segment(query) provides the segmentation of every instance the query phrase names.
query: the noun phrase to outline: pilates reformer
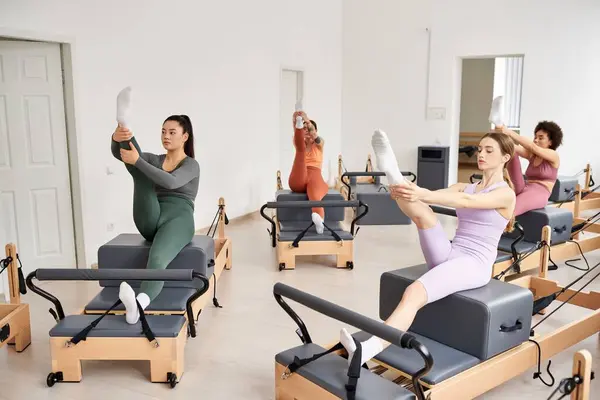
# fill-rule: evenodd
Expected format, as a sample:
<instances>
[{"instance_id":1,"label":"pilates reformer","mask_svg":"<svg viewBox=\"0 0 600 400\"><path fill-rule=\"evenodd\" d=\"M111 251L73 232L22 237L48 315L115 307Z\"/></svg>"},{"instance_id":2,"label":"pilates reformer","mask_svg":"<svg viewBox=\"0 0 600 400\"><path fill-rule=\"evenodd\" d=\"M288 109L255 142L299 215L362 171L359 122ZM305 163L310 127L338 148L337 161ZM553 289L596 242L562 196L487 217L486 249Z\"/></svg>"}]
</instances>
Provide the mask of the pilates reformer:
<instances>
[{"instance_id":1,"label":"pilates reformer","mask_svg":"<svg viewBox=\"0 0 600 400\"><path fill-rule=\"evenodd\" d=\"M214 307L221 307L217 299L217 283L224 269L228 270L232 268L232 240L225 235L225 226L228 222L224 199L220 197L217 211L211 225L206 234L195 234L190 244L183 248L166 269L193 269L197 272L209 278L210 282L206 292L191 304L193 313L187 313L187 300L197 289L195 283L182 284L166 282L162 291L149 305L145 310L146 314L165 314L189 316L194 316L189 327L193 330L201 312L207 303L212 292ZM151 243L147 242L140 234L121 234L102 246L98 249L98 270L146 268ZM103 314L113 305L118 298L119 286L120 282L113 280L100 280L101 291L84 307L85 314ZM110 310L110 314L122 314L126 311L122 304ZM135 290L139 289L140 281L132 281L131 286Z\"/></svg>"},{"instance_id":2,"label":"pilates reformer","mask_svg":"<svg viewBox=\"0 0 600 400\"><path fill-rule=\"evenodd\" d=\"M347 171L344 165L341 153L338 157L338 170L335 189L339 191L346 198L348 197L345 191L345 185L349 182L346 180L345 182L343 175ZM371 184L376 182L376 178L371 176L361 176L356 179L356 184ZM372 161L371 154L368 154L366 163L365 168L365 172L370 172L374 171Z\"/></svg>"},{"instance_id":3,"label":"pilates reformer","mask_svg":"<svg viewBox=\"0 0 600 400\"><path fill-rule=\"evenodd\" d=\"M559 286L557 282L534 276L524 276L509 282L493 279L483 287L456 293L423 307L418 313L408 332L402 332L354 312L279 282L274 287L275 299L299 328L296 332L301 341L300 345L275 355L275 383L276 399L353 399L358 400L375 398L398 399L473 399L537 366L537 371L533 377L552 387L541 376L541 362L595 334L600 331L600 293L582 291L589 283L577 290ZM357 368L355 360L347 361L348 354L339 343L323 347L313 344L304 322L281 297L288 298L316 311L362 330L352 334L357 344L375 335L393 344L371 359L372 367ZM397 306L406 288L428 270L427 264L385 272L380 279L379 314L380 320L386 320ZM536 333L537 327L567 302L592 311L587 315L545 334ZM584 381L589 383L589 365L578 361L573 380L579 399L587 399ZM537 323L532 317L554 302L563 303ZM355 358L360 352L358 345Z\"/></svg>"},{"instance_id":4,"label":"pilates reformer","mask_svg":"<svg viewBox=\"0 0 600 400\"><path fill-rule=\"evenodd\" d=\"M387 187L380 182L381 177L385 176L385 172L373 171L365 172L345 172L342 176L342 181L346 189L342 192L347 200L358 200L369 206L370 211L368 216L360 220L359 225L408 225L413 222L402 211L397 205L396 201L390 197ZM403 176L410 177L412 182L415 182L417 178L414 173L402 171ZM372 177L374 182L366 183L362 183L357 180L363 177ZM359 209L354 209L354 215L358 215Z\"/></svg>"},{"instance_id":5,"label":"pilates reformer","mask_svg":"<svg viewBox=\"0 0 600 400\"><path fill-rule=\"evenodd\" d=\"M51 313L56 316L56 325L49 331L52 368L47 377L47 385L51 387L58 382L79 382L82 378L81 362L85 360L146 360L150 362L150 381L155 382L168 382L173 389L181 378L184 371L184 351L188 336L196 337L193 325L194 317L191 304L209 290L209 281L207 277L192 269L110 269L44 269L36 269L27 276L26 283L30 290L51 302L55 308ZM59 299L34 284L33 279L40 281L107 281L116 282L136 280L157 281L179 285L185 289L184 284L194 282L196 287L186 299L186 316L175 314L146 314L139 304L140 320L135 324L128 324L124 316L109 313L122 302L118 298L106 312L99 316L82 313L66 316Z\"/></svg>"},{"instance_id":6,"label":"pilates reformer","mask_svg":"<svg viewBox=\"0 0 600 400\"><path fill-rule=\"evenodd\" d=\"M272 229L268 229L272 247L277 248L277 257L280 271L288 269L295 269L296 261L296 256L317 255L335 255L337 268L354 269L354 251L353 242L355 235L355 224L368 213L369 209L367 205L359 201L346 201L337 190L330 189L321 201L309 201L307 195L303 193L296 193L289 190L277 190L275 202L268 202L261 207L260 215L270 223ZM325 212L324 231L321 235L317 233L311 217L311 207L324 207ZM362 212L352 220L349 231L344 225L345 215L344 208L361 208ZM275 210L271 216L266 215L265 211L267 208Z\"/></svg>"},{"instance_id":7,"label":"pilates reformer","mask_svg":"<svg viewBox=\"0 0 600 400\"><path fill-rule=\"evenodd\" d=\"M31 341L30 310L28 304L21 302L21 296L27 293L21 264L16 247L12 242L5 246L6 257L0 260L0 274L7 270L7 275L9 290L9 303L0 303L0 347L7 345L13 345L16 352L22 352L30 345Z\"/></svg>"}]
</instances>

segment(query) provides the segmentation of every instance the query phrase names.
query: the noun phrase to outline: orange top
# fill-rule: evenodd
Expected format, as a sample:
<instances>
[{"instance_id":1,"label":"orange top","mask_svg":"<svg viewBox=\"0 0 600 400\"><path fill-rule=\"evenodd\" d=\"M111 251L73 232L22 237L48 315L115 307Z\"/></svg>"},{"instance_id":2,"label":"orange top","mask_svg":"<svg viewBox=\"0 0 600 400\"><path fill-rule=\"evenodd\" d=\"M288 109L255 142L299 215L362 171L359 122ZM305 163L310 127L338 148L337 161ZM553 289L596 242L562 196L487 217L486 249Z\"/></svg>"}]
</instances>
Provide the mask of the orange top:
<instances>
[{"instance_id":1,"label":"orange top","mask_svg":"<svg viewBox=\"0 0 600 400\"><path fill-rule=\"evenodd\" d=\"M305 154L305 163L307 167L315 167L321 169L323 160L323 148L314 144L311 147L310 151L307 150Z\"/></svg>"}]
</instances>

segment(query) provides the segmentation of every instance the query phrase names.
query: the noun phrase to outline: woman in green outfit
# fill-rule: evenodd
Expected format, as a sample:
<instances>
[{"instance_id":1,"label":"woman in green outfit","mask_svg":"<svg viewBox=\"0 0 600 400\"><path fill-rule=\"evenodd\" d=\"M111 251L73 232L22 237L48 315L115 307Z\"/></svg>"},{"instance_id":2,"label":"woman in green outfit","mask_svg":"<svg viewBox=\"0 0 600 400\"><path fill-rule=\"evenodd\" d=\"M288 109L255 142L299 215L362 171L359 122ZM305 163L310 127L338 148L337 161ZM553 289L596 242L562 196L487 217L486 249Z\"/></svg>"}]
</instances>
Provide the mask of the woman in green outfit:
<instances>
[{"instance_id":1,"label":"woman in green outfit","mask_svg":"<svg viewBox=\"0 0 600 400\"><path fill-rule=\"evenodd\" d=\"M142 151L130 130L120 122L112 137L111 149L113 156L123 162L134 180L133 215L135 224L140 233L151 245L147 267L153 269L165 269L184 247L191 242L195 232L194 219L194 203L198 190L200 169L198 163L194 158L193 129L189 117L185 115L172 115L165 120L162 127L162 144L167 153L159 155ZM125 282L121 282L119 296L126 309L126 321L133 325L140 319L136 300L144 310L163 288L164 282L156 281L143 281L137 299L133 289Z\"/></svg>"}]
</instances>

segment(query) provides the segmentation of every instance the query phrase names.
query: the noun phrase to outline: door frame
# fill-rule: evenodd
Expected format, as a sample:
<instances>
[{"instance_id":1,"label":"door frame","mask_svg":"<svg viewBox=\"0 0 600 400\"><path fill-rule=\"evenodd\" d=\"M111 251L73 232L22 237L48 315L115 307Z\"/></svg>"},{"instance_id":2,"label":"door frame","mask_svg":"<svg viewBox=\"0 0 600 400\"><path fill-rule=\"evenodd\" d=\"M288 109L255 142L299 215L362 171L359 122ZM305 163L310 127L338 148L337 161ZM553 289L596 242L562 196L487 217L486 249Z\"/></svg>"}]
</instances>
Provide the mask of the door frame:
<instances>
[{"instance_id":1,"label":"door frame","mask_svg":"<svg viewBox=\"0 0 600 400\"><path fill-rule=\"evenodd\" d=\"M62 73L63 77L63 88L66 134L67 150L69 161L69 167L71 198L71 205L73 221L75 252L75 268L88 268L85 256L85 245L83 223L83 197L79 164L81 157L81 146L79 142L77 132L81 131L76 115L77 93L74 77L74 70L73 66L76 52L75 37L51 32L14 29L0 26L0 39L5 39L19 41L30 41L52 43L58 44L60 48Z\"/></svg>"}]
</instances>

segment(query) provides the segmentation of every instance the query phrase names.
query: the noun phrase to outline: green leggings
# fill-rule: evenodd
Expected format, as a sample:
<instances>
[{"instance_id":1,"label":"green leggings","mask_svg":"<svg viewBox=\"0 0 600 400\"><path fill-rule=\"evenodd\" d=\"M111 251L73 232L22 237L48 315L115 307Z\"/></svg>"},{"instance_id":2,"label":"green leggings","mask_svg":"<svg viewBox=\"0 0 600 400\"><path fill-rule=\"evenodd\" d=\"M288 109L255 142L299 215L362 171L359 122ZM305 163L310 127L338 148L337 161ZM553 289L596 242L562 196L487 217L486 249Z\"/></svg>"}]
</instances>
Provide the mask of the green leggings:
<instances>
[{"instance_id":1,"label":"green leggings","mask_svg":"<svg viewBox=\"0 0 600 400\"><path fill-rule=\"evenodd\" d=\"M141 235L147 240L152 242L147 265L148 269L165 269L184 247L190 243L195 233L194 218L194 205L189 200L179 196L157 196L153 182L134 166L125 163L127 169L132 176L134 181L133 215L135 224ZM146 293L151 301L160 293L164 285L164 281L143 281L140 288L140 293ZM132 141L140 154L142 153L134 137ZM128 142L122 142L120 147L129 148Z\"/></svg>"}]
</instances>

